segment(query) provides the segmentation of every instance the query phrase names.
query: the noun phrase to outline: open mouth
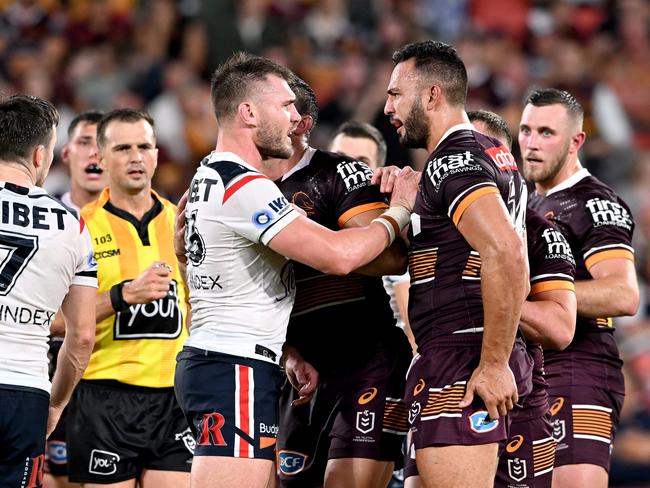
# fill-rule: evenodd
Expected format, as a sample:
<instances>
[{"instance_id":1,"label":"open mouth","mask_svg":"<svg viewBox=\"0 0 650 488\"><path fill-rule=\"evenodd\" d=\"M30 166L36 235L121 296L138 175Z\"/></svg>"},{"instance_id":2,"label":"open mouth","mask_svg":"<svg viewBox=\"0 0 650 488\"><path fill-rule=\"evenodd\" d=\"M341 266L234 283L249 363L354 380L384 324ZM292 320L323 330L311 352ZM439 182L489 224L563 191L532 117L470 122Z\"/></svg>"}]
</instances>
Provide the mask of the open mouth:
<instances>
[{"instance_id":1,"label":"open mouth","mask_svg":"<svg viewBox=\"0 0 650 488\"><path fill-rule=\"evenodd\" d=\"M397 119L390 118L390 123L398 129L403 126L402 122Z\"/></svg>"},{"instance_id":2,"label":"open mouth","mask_svg":"<svg viewBox=\"0 0 650 488\"><path fill-rule=\"evenodd\" d=\"M96 163L92 163L85 168L85 173L90 174L100 175L103 173L103 169L97 164Z\"/></svg>"}]
</instances>

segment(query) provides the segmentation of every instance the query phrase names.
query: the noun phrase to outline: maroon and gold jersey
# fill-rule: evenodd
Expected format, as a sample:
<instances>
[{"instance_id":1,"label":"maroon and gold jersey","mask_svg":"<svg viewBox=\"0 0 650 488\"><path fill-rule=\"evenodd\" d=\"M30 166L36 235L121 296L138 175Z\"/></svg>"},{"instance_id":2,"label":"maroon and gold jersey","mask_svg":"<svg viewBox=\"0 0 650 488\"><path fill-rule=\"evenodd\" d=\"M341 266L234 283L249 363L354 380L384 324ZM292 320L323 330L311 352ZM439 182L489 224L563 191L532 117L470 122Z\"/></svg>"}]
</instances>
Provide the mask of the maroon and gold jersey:
<instances>
[{"instance_id":1,"label":"maroon and gold jersey","mask_svg":"<svg viewBox=\"0 0 650 488\"><path fill-rule=\"evenodd\" d=\"M570 247L564 235L558 230L546 219L534 210L529 208L526 217L527 242L531 287L530 296L546 291L561 290L574 290L575 261ZM527 341L527 349L534 361L533 380L533 392L525 398L525 408L530 409L539 407L544 413L548 407L548 398L545 390L548 386L544 377L544 357L542 349L539 344Z\"/></svg>"},{"instance_id":2,"label":"maroon and gold jersey","mask_svg":"<svg viewBox=\"0 0 650 488\"><path fill-rule=\"evenodd\" d=\"M576 280L591 280L590 268L595 264L609 258L623 258L634 260L634 252L631 246L634 223L629 207L610 188L589 174L584 168L544 195L532 194L529 204L552 222L567 238L576 261ZM590 318L578 315L574 339L565 351L548 351L545 357L547 377L552 385L594 385L594 381L617 392L623 392L622 377L620 371L622 365L614 337L612 319L608 317ZM576 359L583 367L574 367ZM613 384L607 384L610 377Z\"/></svg>"},{"instance_id":3,"label":"maroon and gold jersey","mask_svg":"<svg viewBox=\"0 0 650 488\"><path fill-rule=\"evenodd\" d=\"M419 347L441 336L452 334L482 334L484 321L480 278L480 257L456 228L465 210L477 199L484 195L492 193L500 195L511 215L513 224L523 239L526 207L526 188L511 153L496 140L474 131L470 123L451 128L430 156L424 172L411 219L409 262L411 281L409 305L409 317L412 329Z\"/></svg>"},{"instance_id":4,"label":"maroon and gold jersey","mask_svg":"<svg viewBox=\"0 0 650 488\"><path fill-rule=\"evenodd\" d=\"M390 343L390 337L403 333L394 326L394 320L388 297L384 289L381 277L371 277L354 274L343 276L326 275L314 269L295 262L296 298L287 333L287 342L298 349L302 356L323 374L344 364L364 364L366 359L384 345ZM341 229L354 216L370 210L388 208L385 199L376 186L370 186L372 171L366 164L341 155L309 148L300 162L277 183L286 198L291 202L304 210L309 218L332 230Z\"/></svg>"}]
</instances>

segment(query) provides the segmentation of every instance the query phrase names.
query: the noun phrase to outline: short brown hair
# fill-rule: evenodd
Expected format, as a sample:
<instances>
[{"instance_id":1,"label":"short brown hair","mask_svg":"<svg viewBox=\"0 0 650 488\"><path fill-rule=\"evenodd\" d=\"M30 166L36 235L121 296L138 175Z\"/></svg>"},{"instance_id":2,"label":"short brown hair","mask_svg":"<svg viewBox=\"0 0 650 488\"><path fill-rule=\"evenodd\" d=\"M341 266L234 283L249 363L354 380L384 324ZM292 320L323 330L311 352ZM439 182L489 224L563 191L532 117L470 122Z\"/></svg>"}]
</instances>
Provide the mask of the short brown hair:
<instances>
[{"instance_id":1,"label":"short brown hair","mask_svg":"<svg viewBox=\"0 0 650 488\"><path fill-rule=\"evenodd\" d=\"M103 115L98 124L97 129L97 144L100 149L106 145L106 130L109 124L114 121L133 123L143 120L150 124L151 127L154 128L154 119L146 112L130 108L123 108L113 110Z\"/></svg>"}]
</instances>

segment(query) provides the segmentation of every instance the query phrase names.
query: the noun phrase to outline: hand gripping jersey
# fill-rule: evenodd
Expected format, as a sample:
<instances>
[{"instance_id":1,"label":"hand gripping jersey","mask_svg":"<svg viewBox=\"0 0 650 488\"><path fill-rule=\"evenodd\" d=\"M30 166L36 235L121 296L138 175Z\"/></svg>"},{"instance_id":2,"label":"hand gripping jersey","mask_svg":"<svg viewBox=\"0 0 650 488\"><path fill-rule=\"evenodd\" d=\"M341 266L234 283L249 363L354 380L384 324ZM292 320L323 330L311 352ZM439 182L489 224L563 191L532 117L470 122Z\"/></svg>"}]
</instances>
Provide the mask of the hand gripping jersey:
<instances>
[{"instance_id":1,"label":"hand gripping jersey","mask_svg":"<svg viewBox=\"0 0 650 488\"><path fill-rule=\"evenodd\" d=\"M483 308L480 287L480 258L463 237L456 227L464 211L479 197L491 193L500 195L510 214L514 227L523 239L524 235L526 206L526 187L510 152L496 140L474 131L472 124L460 124L449 129L429 158L422 179L411 221L411 246L409 254L409 270L411 278L409 317L416 342L420 346L438 337L452 334L483 333Z\"/></svg>"},{"instance_id":2,"label":"hand gripping jersey","mask_svg":"<svg viewBox=\"0 0 650 488\"><path fill-rule=\"evenodd\" d=\"M47 356L49 331L52 321L71 285L77 285L97 287L97 268L93 256L89 235L83 220L78 217L75 211L66 207L42 189L37 187L29 189L8 183L0 183L0 384L21 386L50 391Z\"/></svg>"},{"instance_id":3,"label":"hand gripping jersey","mask_svg":"<svg viewBox=\"0 0 650 488\"><path fill-rule=\"evenodd\" d=\"M165 261L172 269L171 276L172 280L167 296L146 304L133 304L125 311L112 314L97 324L95 346L83 378L87 380L114 380L130 385L153 388L164 388L173 386L175 358L187 334L184 324L187 310L185 284L179 269L173 246L173 234L176 206L152 192L155 204L139 221L131 214L111 204L109 188L105 188L97 200L82 208L82 215L87 223L94 247L94 256L98 263L98 293L108 292L114 285L133 280L155 261Z\"/></svg>"},{"instance_id":4,"label":"hand gripping jersey","mask_svg":"<svg viewBox=\"0 0 650 488\"><path fill-rule=\"evenodd\" d=\"M266 247L272 238L299 216L274 183L234 154L214 152L202 161L191 183L186 212L187 224L186 228L187 272L192 310L192 326L186 345L202 349L278 363L294 298L295 284L292 265L288 260Z\"/></svg>"},{"instance_id":5,"label":"hand gripping jersey","mask_svg":"<svg viewBox=\"0 0 650 488\"><path fill-rule=\"evenodd\" d=\"M563 234L553 227L551 223L534 210L529 208L526 217L526 226L531 287L530 295L532 296L541 292L557 290L574 290L575 262L569 245ZM548 408L548 397L546 393L548 386L544 377L544 357L541 345L527 341L527 349L534 361L533 380L533 392L524 399L524 409L530 409L539 408L544 414Z\"/></svg>"},{"instance_id":6,"label":"hand gripping jersey","mask_svg":"<svg viewBox=\"0 0 650 488\"><path fill-rule=\"evenodd\" d=\"M325 275L319 271L299 263L294 263L296 278L296 298L287 334L287 342L298 349L303 357L323 374L343 365L362 364L392 332L403 333L395 330L393 315L381 277L371 277L353 273L345 276ZM372 172L365 164L342 155L309 148L301 160L277 183L287 199L304 210L309 218L334 231L343 228L346 222L357 215L370 210L388 208L385 199L376 186L369 185Z\"/></svg>"},{"instance_id":7,"label":"hand gripping jersey","mask_svg":"<svg viewBox=\"0 0 650 488\"><path fill-rule=\"evenodd\" d=\"M605 259L618 258L634 259L634 252L631 246L634 223L629 208L610 188L589 174L585 168L543 195L535 193L531 197L529 205L548 218L567 238L576 261L576 280L592 279L588 268ZM613 333L612 318L606 317L593 319L577 315L575 339L564 351L548 351L545 357L549 382L554 385L603 386L621 394L624 389L620 369L622 365ZM584 367L567 369L566 361L579 360ZM603 375L611 378L611 384L603 385Z\"/></svg>"}]
</instances>

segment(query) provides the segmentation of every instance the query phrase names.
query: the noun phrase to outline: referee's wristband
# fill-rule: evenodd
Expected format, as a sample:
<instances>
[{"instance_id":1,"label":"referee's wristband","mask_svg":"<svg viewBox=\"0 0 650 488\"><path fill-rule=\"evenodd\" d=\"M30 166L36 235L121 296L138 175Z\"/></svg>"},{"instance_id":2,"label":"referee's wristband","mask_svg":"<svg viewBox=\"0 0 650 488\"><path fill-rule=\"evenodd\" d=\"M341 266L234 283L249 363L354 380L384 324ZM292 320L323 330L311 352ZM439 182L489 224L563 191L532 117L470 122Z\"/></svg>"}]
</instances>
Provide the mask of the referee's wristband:
<instances>
[{"instance_id":1,"label":"referee's wristband","mask_svg":"<svg viewBox=\"0 0 650 488\"><path fill-rule=\"evenodd\" d=\"M129 309L130 305L124 300L123 295L123 287L125 283L124 282L114 285L110 290L110 298L112 307L115 312L123 312Z\"/></svg>"},{"instance_id":2,"label":"referee's wristband","mask_svg":"<svg viewBox=\"0 0 650 488\"><path fill-rule=\"evenodd\" d=\"M410 212L406 208L399 206L393 206L372 221L380 223L385 227L389 235L389 243L390 245L401 232L410 222Z\"/></svg>"}]
</instances>

